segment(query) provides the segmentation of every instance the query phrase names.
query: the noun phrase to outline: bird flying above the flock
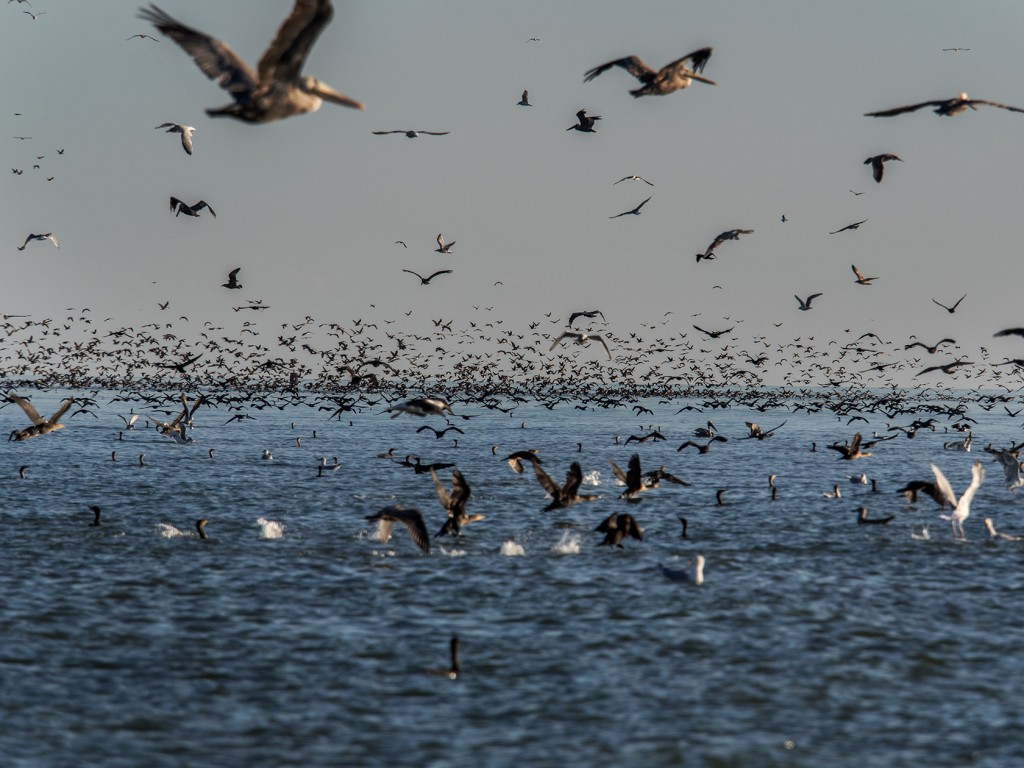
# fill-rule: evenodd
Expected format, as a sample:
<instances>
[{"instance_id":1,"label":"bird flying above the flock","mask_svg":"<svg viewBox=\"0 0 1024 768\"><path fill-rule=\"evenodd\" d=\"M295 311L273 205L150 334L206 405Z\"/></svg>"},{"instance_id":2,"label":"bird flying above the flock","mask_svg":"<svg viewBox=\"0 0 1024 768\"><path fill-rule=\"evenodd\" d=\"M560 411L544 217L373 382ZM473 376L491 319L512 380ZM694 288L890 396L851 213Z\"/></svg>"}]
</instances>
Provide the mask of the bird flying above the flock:
<instances>
[{"instance_id":1,"label":"bird flying above the flock","mask_svg":"<svg viewBox=\"0 0 1024 768\"><path fill-rule=\"evenodd\" d=\"M602 119L601 116L588 116L585 109L581 109L575 114L578 120L577 124L569 127L565 130L577 130L583 132L596 132L594 129L595 122Z\"/></svg>"},{"instance_id":2,"label":"bird flying above the flock","mask_svg":"<svg viewBox=\"0 0 1024 768\"><path fill-rule=\"evenodd\" d=\"M658 71L652 69L636 56L629 56L611 61L587 71L585 75L585 82L589 82L612 67L617 66L626 70L642 83L642 87L629 91L635 97L650 95L665 95L689 87L694 80L711 85L717 85L714 81L700 75L712 53L712 47L704 47L666 65Z\"/></svg>"},{"instance_id":3,"label":"bird flying above the flock","mask_svg":"<svg viewBox=\"0 0 1024 768\"><path fill-rule=\"evenodd\" d=\"M627 215L640 215L642 207L653 197L649 197L632 209L610 217L608 218L616 218Z\"/></svg>"},{"instance_id":4,"label":"bird flying above the flock","mask_svg":"<svg viewBox=\"0 0 1024 768\"><path fill-rule=\"evenodd\" d=\"M909 105L881 111L865 113L865 116L882 117L894 116L928 107L934 107L934 113L943 116L953 116L964 112L969 108L976 111L978 106L990 106L1004 109L1015 112L1024 112L1024 109L982 99L970 99L967 93L963 92L956 97L950 99L930 101Z\"/></svg>"},{"instance_id":5,"label":"bird flying above the flock","mask_svg":"<svg viewBox=\"0 0 1024 768\"><path fill-rule=\"evenodd\" d=\"M876 155L868 158L864 161L865 165L870 164L872 168L873 177L877 184L882 181L884 169L884 163L891 161L898 161L902 162L901 158L894 154L888 153Z\"/></svg>"},{"instance_id":6,"label":"bird flying above the flock","mask_svg":"<svg viewBox=\"0 0 1024 768\"><path fill-rule=\"evenodd\" d=\"M388 131L371 131L375 135L404 134L406 137L415 138L422 134L423 135L429 135L438 136L450 134L450 131L436 132L432 131L412 130L390 130Z\"/></svg>"},{"instance_id":7,"label":"bird flying above the flock","mask_svg":"<svg viewBox=\"0 0 1024 768\"><path fill-rule=\"evenodd\" d=\"M181 134L181 143L184 150L188 155L193 155L193 145L192 134L196 129L195 127L167 122L155 127L157 129L166 128L168 133L176 132Z\"/></svg>"},{"instance_id":8,"label":"bird flying above the flock","mask_svg":"<svg viewBox=\"0 0 1024 768\"><path fill-rule=\"evenodd\" d=\"M705 252L697 255L697 263L702 259L710 260L715 258L715 249L727 240L738 240L740 235L754 233L752 229L747 230L743 229L733 229L720 233L707 248Z\"/></svg>"},{"instance_id":9,"label":"bird flying above the flock","mask_svg":"<svg viewBox=\"0 0 1024 768\"><path fill-rule=\"evenodd\" d=\"M437 271L426 277L424 277L418 273L404 268L402 271L412 274L419 278L421 285L429 285L432 279L440 275L452 273L454 270L449 269Z\"/></svg>"},{"instance_id":10,"label":"bird flying above the flock","mask_svg":"<svg viewBox=\"0 0 1024 768\"><path fill-rule=\"evenodd\" d=\"M806 299L801 299L798 295L794 295L799 304L798 310L807 311L812 308L811 304L814 299L824 294L821 293L810 294Z\"/></svg>"},{"instance_id":11,"label":"bird flying above the flock","mask_svg":"<svg viewBox=\"0 0 1024 768\"><path fill-rule=\"evenodd\" d=\"M694 325L692 327L697 330L709 336L709 338L716 339L729 332L733 330L732 327L728 329L719 331L710 331Z\"/></svg>"},{"instance_id":12,"label":"bird flying above the flock","mask_svg":"<svg viewBox=\"0 0 1024 768\"><path fill-rule=\"evenodd\" d=\"M22 246L16 247L20 251L24 251L30 241L35 240L42 241L49 240L59 249L59 244L52 232L39 234L29 234L26 238Z\"/></svg>"},{"instance_id":13,"label":"bird flying above the flock","mask_svg":"<svg viewBox=\"0 0 1024 768\"><path fill-rule=\"evenodd\" d=\"M879 279L876 277L864 277L855 265L851 265L852 270L856 277L855 283L862 285L870 285L873 281Z\"/></svg>"},{"instance_id":14,"label":"bird flying above the flock","mask_svg":"<svg viewBox=\"0 0 1024 768\"><path fill-rule=\"evenodd\" d=\"M241 268L235 268L228 273L228 281L221 286L230 289L240 289L244 286L237 281L237 276Z\"/></svg>"},{"instance_id":15,"label":"bird flying above the flock","mask_svg":"<svg viewBox=\"0 0 1024 768\"><path fill-rule=\"evenodd\" d=\"M234 103L218 109L205 110L210 117L227 116L251 123L264 123L318 110L324 101L364 110L364 105L310 76L301 76L301 70L317 38L333 17L333 7L330 0L296 0L290 15L285 19L254 71L223 42L178 22L155 5L140 10L140 18L151 22L156 28L179 44L193 59L207 77L213 79L233 97Z\"/></svg>"},{"instance_id":16,"label":"bird flying above the flock","mask_svg":"<svg viewBox=\"0 0 1024 768\"><path fill-rule=\"evenodd\" d=\"M597 334L591 334L566 331L556 338L549 349L549 353L566 338L572 339L575 343L585 346L592 340L596 341L603 346L609 360L611 360L610 350L607 343L601 335Z\"/></svg>"},{"instance_id":17,"label":"bird flying above the flock","mask_svg":"<svg viewBox=\"0 0 1024 768\"><path fill-rule=\"evenodd\" d=\"M959 305L964 299L966 296L966 292L956 303L952 305L952 307L944 305L933 298L931 300L936 304L944 309L951 314L955 313L955 312Z\"/></svg>"},{"instance_id":18,"label":"bird flying above the flock","mask_svg":"<svg viewBox=\"0 0 1024 768\"><path fill-rule=\"evenodd\" d=\"M172 195L170 198L170 210L175 212L176 217L181 214L192 217L199 217L198 212L204 208L208 209L215 218L216 214L210 205L203 200L191 205L186 204L182 201Z\"/></svg>"},{"instance_id":19,"label":"bird flying above the flock","mask_svg":"<svg viewBox=\"0 0 1024 768\"><path fill-rule=\"evenodd\" d=\"M866 219L848 225L835 231L830 232L829 234L836 234L844 231L851 230L855 230L859 228L859 226L867 221Z\"/></svg>"}]
</instances>

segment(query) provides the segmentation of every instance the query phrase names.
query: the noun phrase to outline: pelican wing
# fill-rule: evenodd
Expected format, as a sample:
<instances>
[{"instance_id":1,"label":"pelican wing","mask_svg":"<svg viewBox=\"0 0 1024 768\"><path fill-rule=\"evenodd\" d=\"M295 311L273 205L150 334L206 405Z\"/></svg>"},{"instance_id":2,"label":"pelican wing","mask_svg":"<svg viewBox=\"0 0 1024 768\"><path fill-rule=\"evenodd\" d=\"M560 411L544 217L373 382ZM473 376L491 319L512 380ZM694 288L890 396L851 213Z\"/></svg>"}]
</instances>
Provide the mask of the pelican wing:
<instances>
[{"instance_id":1,"label":"pelican wing","mask_svg":"<svg viewBox=\"0 0 1024 768\"><path fill-rule=\"evenodd\" d=\"M73 398L68 398L62 405L45 423L51 426L57 424L59 420L71 406L75 402Z\"/></svg>"},{"instance_id":2,"label":"pelican wing","mask_svg":"<svg viewBox=\"0 0 1024 768\"><path fill-rule=\"evenodd\" d=\"M1011 106L987 100L973 99L969 101L970 106L978 104L996 107L1016 112L1024 112L1024 109Z\"/></svg>"},{"instance_id":3,"label":"pelican wing","mask_svg":"<svg viewBox=\"0 0 1024 768\"><path fill-rule=\"evenodd\" d=\"M578 495L578 490L582 482L582 470L579 462L573 462L566 474L566 481L562 491L566 498L572 498Z\"/></svg>"},{"instance_id":4,"label":"pelican wing","mask_svg":"<svg viewBox=\"0 0 1024 768\"><path fill-rule=\"evenodd\" d=\"M692 74L696 72L703 72L704 68L712 53L712 47L705 47L689 54L666 65L662 69L659 74L663 76L669 74L673 75Z\"/></svg>"},{"instance_id":5,"label":"pelican wing","mask_svg":"<svg viewBox=\"0 0 1024 768\"><path fill-rule=\"evenodd\" d=\"M274 39L259 61L257 69L260 82L267 83L274 80L281 81L289 81L297 79L313 45L321 32L329 23L333 15L333 8L330 0L296 0L293 10L280 27Z\"/></svg>"},{"instance_id":6,"label":"pelican wing","mask_svg":"<svg viewBox=\"0 0 1024 768\"><path fill-rule=\"evenodd\" d=\"M471 495L471 488L460 471L455 469L452 474L452 487L451 492L452 508L458 511L463 510Z\"/></svg>"},{"instance_id":7,"label":"pelican wing","mask_svg":"<svg viewBox=\"0 0 1024 768\"><path fill-rule=\"evenodd\" d=\"M415 543L423 552L428 554L430 546L429 537L421 513L415 509L403 509L399 507L388 507L365 519L372 521L380 521L379 536L382 542L386 542L390 536L391 529L395 522L400 522L406 527Z\"/></svg>"},{"instance_id":8,"label":"pelican wing","mask_svg":"<svg viewBox=\"0 0 1024 768\"><path fill-rule=\"evenodd\" d=\"M225 43L176 21L154 4L149 8L140 9L140 18L151 22L156 28L179 44L191 57L209 79L217 79L220 86L229 92L237 103L244 104L249 102L258 84L257 75ZM299 0L298 5L304 4Z\"/></svg>"},{"instance_id":9,"label":"pelican wing","mask_svg":"<svg viewBox=\"0 0 1024 768\"><path fill-rule=\"evenodd\" d=\"M587 71L585 74L585 82L589 82L612 67L617 66L624 68L632 75L645 83L657 73L648 66L637 56L629 56L611 61Z\"/></svg>"},{"instance_id":10,"label":"pelican wing","mask_svg":"<svg viewBox=\"0 0 1024 768\"><path fill-rule=\"evenodd\" d=\"M958 500L950 484L940 469L935 464L930 464L931 468L936 479L935 486L941 495L949 505L955 509L958 505Z\"/></svg>"},{"instance_id":11,"label":"pelican wing","mask_svg":"<svg viewBox=\"0 0 1024 768\"><path fill-rule=\"evenodd\" d=\"M42 425L46 422L39 414L32 404L27 400L13 393L9 395L9 399L19 405L34 425Z\"/></svg>"},{"instance_id":12,"label":"pelican wing","mask_svg":"<svg viewBox=\"0 0 1024 768\"><path fill-rule=\"evenodd\" d=\"M930 101L894 108L887 110L865 113L865 116L881 117L894 116L901 114L918 110L922 108L934 106L935 107L941 106L947 103L945 99L938 101Z\"/></svg>"}]
</instances>

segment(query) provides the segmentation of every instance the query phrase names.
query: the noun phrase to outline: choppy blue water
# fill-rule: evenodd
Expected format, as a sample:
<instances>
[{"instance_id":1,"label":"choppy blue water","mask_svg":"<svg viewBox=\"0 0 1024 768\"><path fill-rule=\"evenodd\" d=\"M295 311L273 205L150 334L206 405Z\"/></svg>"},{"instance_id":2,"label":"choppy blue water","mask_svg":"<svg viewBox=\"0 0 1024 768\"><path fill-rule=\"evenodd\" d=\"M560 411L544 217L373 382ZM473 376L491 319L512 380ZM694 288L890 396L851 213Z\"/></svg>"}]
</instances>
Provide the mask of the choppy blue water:
<instances>
[{"instance_id":1,"label":"choppy blue water","mask_svg":"<svg viewBox=\"0 0 1024 768\"><path fill-rule=\"evenodd\" d=\"M608 766L1008 766L1023 760L1019 608L1024 542L989 542L981 521L988 515L1001 530L1024 532L1020 498L1007 491L998 467L977 446L1013 444L1021 435L1017 420L976 409L973 453L943 449L956 435L929 431L878 445L874 457L847 463L824 445L887 427L884 416L849 428L833 415L733 409L701 414L651 400L654 417L619 410L519 407L510 416L457 402L458 444L415 429L441 419L389 418L372 408L339 423L315 408L246 409L256 420L224 424L234 411L204 408L196 415L195 444L182 446L148 429L119 433L122 403L74 417L65 430L1 449L0 762L6 766ZM394 502L421 509L433 533L445 519L430 479L375 456L392 447L430 461L455 461L473 489L468 511L487 515L423 556L402 529L385 545L363 518ZM909 479L930 479L933 460L961 492L978 457L989 471L958 542L930 499L910 506L894 491ZM574 459L598 478L599 501L545 513L546 496L530 471L516 476L500 457L523 448L538 448L548 473L560 481ZM664 486L631 506L620 500L607 460L624 467L635 450L647 470L663 464L693 487ZM644 542L628 540L623 551L601 547L594 525L614 511L630 511L646 529ZM710 417L729 440L704 455L675 449ZM705 583L698 587L664 578L660 563L683 569L698 552L706 556ZM447 666L449 638L462 641L462 677L453 681L426 671ZM788 421L769 441L741 440L748 419L768 427ZM625 446L613 439L646 432L658 423L668 441ZM873 516L896 515L887 526L857 526L855 509L863 503ZM54 391L32 397L41 412L52 413L66 393ZM5 431L25 426L23 414L10 404L0 414ZM316 477L320 457L338 457L343 469ZM877 480L879 493L847 479L862 472ZM209 518L207 541L193 534L197 518ZM102 526L91 527L90 503L103 507ZM680 539L679 514L690 520L690 539ZM778 500L771 501L768 474L777 474ZM726 487L725 506L715 506L715 490ZM502 554L510 538L524 554ZM838 483L844 498L823 498Z\"/></svg>"}]
</instances>

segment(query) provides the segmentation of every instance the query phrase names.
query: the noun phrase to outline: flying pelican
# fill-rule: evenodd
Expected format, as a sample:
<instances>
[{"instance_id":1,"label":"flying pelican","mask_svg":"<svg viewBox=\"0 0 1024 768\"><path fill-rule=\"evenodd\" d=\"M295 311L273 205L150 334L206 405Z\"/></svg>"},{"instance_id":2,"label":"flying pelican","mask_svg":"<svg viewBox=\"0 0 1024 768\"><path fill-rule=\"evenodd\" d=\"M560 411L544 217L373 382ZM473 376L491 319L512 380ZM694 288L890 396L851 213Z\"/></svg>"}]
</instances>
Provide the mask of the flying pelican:
<instances>
[{"instance_id":1,"label":"flying pelican","mask_svg":"<svg viewBox=\"0 0 1024 768\"><path fill-rule=\"evenodd\" d=\"M581 109L576 114L579 123L570 127L565 130L577 130L581 132L595 132L594 127L595 122L602 119L601 116L588 116L585 109Z\"/></svg>"},{"instance_id":2,"label":"flying pelican","mask_svg":"<svg viewBox=\"0 0 1024 768\"><path fill-rule=\"evenodd\" d=\"M170 200L170 210L175 212L176 217L183 213L187 216L194 217L199 217L199 211L204 208L208 209L213 216L216 217L215 211L203 199L192 205L187 205L182 201L171 195Z\"/></svg>"},{"instance_id":3,"label":"flying pelican","mask_svg":"<svg viewBox=\"0 0 1024 768\"><path fill-rule=\"evenodd\" d=\"M595 340L601 344L604 348L608 359L611 360L610 350L607 343L601 335L595 334L580 333L565 331L557 339L556 337L548 352L555 350L553 349L560 344L563 339L570 338L578 344L584 346L588 344L591 340Z\"/></svg>"},{"instance_id":4,"label":"flying pelican","mask_svg":"<svg viewBox=\"0 0 1024 768\"><path fill-rule=\"evenodd\" d=\"M179 44L192 58L209 79L217 79L220 86L229 92L235 103L216 109L205 110L210 117L228 116L251 123L264 123L314 111L320 108L324 100L362 110L365 106L310 76L302 76L300 72L317 38L333 17L333 8L330 0L296 0L291 13L282 24L269 47L260 59L255 72L223 42L182 24L154 5L140 10L140 18L151 22L156 28Z\"/></svg>"},{"instance_id":5,"label":"flying pelican","mask_svg":"<svg viewBox=\"0 0 1024 768\"><path fill-rule=\"evenodd\" d=\"M843 460L855 460L861 458L872 456L874 454L861 452L860 448L862 437L858 431L854 436L849 445L832 444L827 447L840 453Z\"/></svg>"},{"instance_id":6,"label":"flying pelican","mask_svg":"<svg viewBox=\"0 0 1024 768\"><path fill-rule=\"evenodd\" d=\"M230 289L240 289L244 286L237 282L237 276L241 268L235 268L228 273L228 282L223 284L221 286Z\"/></svg>"},{"instance_id":7,"label":"flying pelican","mask_svg":"<svg viewBox=\"0 0 1024 768\"><path fill-rule=\"evenodd\" d=\"M872 167L873 177L877 184L882 181L884 168L884 163L888 161L898 161L902 162L901 158L892 153L886 153L867 158L864 162L865 165L870 164Z\"/></svg>"},{"instance_id":8,"label":"flying pelican","mask_svg":"<svg viewBox=\"0 0 1024 768\"><path fill-rule=\"evenodd\" d=\"M610 217L611 219L616 218L627 215L640 215L642 207L653 198L649 197L632 209Z\"/></svg>"},{"instance_id":9,"label":"flying pelican","mask_svg":"<svg viewBox=\"0 0 1024 768\"><path fill-rule=\"evenodd\" d=\"M635 97L650 95L665 95L689 87L693 80L716 86L714 81L697 74L703 70L712 53L712 47L704 47L668 64L658 71L652 69L636 56L630 56L611 61L587 71L585 75L585 82L589 82L613 66L619 66L626 70L643 84L640 88L629 91Z\"/></svg>"},{"instance_id":10,"label":"flying pelican","mask_svg":"<svg viewBox=\"0 0 1024 768\"><path fill-rule=\"evenodd\" d=\"M429 537L421 513L415 509L404 509L398 506L393 506L382 509L373 515L365 517L369 521L377 521L379 525L378 532L379 540L383 543L388 543L395 522L400 522L405 525L415 543L425 554L429 554L430 546Z\"/></svg>"},{"instance_id":11,"label":"flying pelican","mask_svg":"<svg viewBox=\"0 0 1024 768\"><path fill-rule=\"evenodd\" d=\"M812 308L811 304L814 298L820 297L823 293L816 293L808 296L805 300L796 295L794 295L799 304L798 310L807 311Z\"/></svg>"},{"instance_id":12,"label":"flying pelican","mask_svg":"<svg viewBox=\"0 0 1024 768\"><path fill-rule=\"evenodd\" d=\"M388 131L371 131L375 135L404 134L406 137L415 138L422 134L423 135L431 135L435 136L448 135L450 131L439 132L410 130L392 130Z\"/></svg>"},{"instance_id":13,"label":"flying pelican","mask_svg":"<svg viewBox=\"0 0 1024 768\"><path fill-rule=\"evenodd\" d=\"M42 234L29 234L26 238L22 246L16 247L20 251L24 251L30 241L34 240L43 241L48 239L59 249L59 244L53 233L46 233Z\"/></svg>"},{"instance_id":14,"label":"flying pelican","mask_svg":"<svg viewBox=\"0 0 1024 768\"><path fill-rule=\"evenodd\" d=\"M939 468L935 464L930 465L936 480L936 487L948 503L954 508L949 517L955 537L964 538L963 524L970 514L970 504L984 477L984 468L981 461L975 461L972 467L972 481L958 500L949 483Z\"/></svg>"},{"instance_id":15,"label":"flying pelican","mask_svg":"<svg viewBox=\"0 0 1024 768\"><path fill-rule=\"evenodd\" d=\"M19 406L34 424L21 430L15 430L11 432L8 441L23 441L37 436L44 435L59 429L63 429L65 425L61 424L59 420L75 401L71 398L67 399L55 413L48 419L43 419L29 401L11 392L8 398Z\"/></svg>"},{"instance_id":16,"label":"flying pelican","mask_svg":"<svg viewBox=\"0 0 1024 768\"><path fill-rule=\"evenodd\" d=\"M434 252L449 254L451 249L454 245L456 241L453 241L446 243L441 232L439 233L436 239L439 247Z\"/></svg>"},{"instance_id":17,"label":"flying pelican","mask_svg":"<svg viewBox=\"0 0 1024 768\"><path fill-rule=\"evenodd\" d=\"M479 514L470 515L464 510L471 494L470 487L461 473L457 468L452 471L452 485L450 491L446 490L432 468L431 474L438 497L448 516L447 520L435 536L449 535L456 536L461 535L461 528L473 522L485 519L485 515Z\"/></svg>"},{"instance_id":18,"label":"flying pelican","mask_svg":"<svg viewBox=\"0 0 1024 768\"><path fill-rule=\"evenodd\" d=\"M167 128L167 133L176 132L181 133L181 141L184 151L189 155L193 155L193 147L192 134L196 129L195 127L167 122L155 127L156 129Z\"/></svg>"},{"instance_id":19,"label":"flying pelican","mask_svg":"<svg viewBox=\"0 0 1024 768\"><path fill-rule=\"evenodd\" d=\"M577 492L582 482L582 470L579 462L573 462L566 474L565 484L560 486L536 462L532 465L538 481L550 496L552 500L543 510L548 511L567 507L577 503L597 500L600 496L594 495L582 495Z\"/></svg>"},{"instance_id":20,"label":"flying pelican","mask_svg":"<svg viewBox=\"0 0 1024 768\"><path fill-rule=\"evenodd\" d=\"M855 265L851 265L853 271L856 277L855 283L866 286L871 284L873 281L879 279L876 277L864 277Z\"/></svg>"},{"instance_id":21,"label":"flying pelican","mask_svg":"<svg viewBox=\"0 0 1024 768\"><path fill-rule=\"evenodd\" d=\"M419 278L421 285L429 285L432 279L440 275L452 273L454 271L450 269L437 271L426 277L424 277L418 273L404 268L402 271L412 274Z\"/></svg>"},{"instance_id":22,"label":"flying pelican","mask_svg":"<svg viewBox=\"0 0 1024 768\"><path fill-rule=\"evenodd\" d=\"M715 249L727 240L738 240L740 235L753 233L754 230L737 229L733 229L720 233L707 248L705 252L701 254L697 254L697 263L702 259L710 260L715 258Z\"/></svg>"},{"instance_id":23,"label":"flying pelican","mask_svg":"<svg viewBox=\"0 0 1024 768\"><path fill-rule=\"evenodd\" d=\"M977 112L977 105L984 105L996 107L1016 112L1024 112L1024 109L1014 107L996 102L980 99L970 99L966 93L962 92L956 97L950 99L930 101L895 108L881 111L865 113L865 116L882 117L887 117L915 111L925 107L934 107L934 113L943 116L953 116L964 112L969 108Z\"/></svg>"}]
</instances>

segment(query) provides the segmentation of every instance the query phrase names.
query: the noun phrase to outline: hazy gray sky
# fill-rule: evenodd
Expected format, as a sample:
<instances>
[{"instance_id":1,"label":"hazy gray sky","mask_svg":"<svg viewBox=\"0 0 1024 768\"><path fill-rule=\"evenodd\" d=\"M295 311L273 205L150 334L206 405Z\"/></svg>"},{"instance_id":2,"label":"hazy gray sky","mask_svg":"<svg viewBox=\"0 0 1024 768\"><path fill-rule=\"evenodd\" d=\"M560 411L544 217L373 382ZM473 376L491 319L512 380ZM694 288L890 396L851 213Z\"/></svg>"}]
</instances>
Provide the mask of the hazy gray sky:
<instances>
[{"instance_id":1,"label":"hazy gray sky","mask_svg":"<svg viewBox=\"0 0 1024 768\"><path fill-rule=\"evenodd\" d=\"M1019 38L1024 12L1021 2L643 2L338 2L304 70L366 104L365 113L328 104L317 113L259 126L204 115L231 100L176 44L136 17L140 3L34 0L0 6L3 71L0 145L8 168L0 220L6 252L0 311L56 317L73 305L131 324L160 318L157 303L170 300L172 315L239 323L230 307L258 297L274 308L260 322L399 318L406 327L429 324L428 318L480 319L476 304L523 326L547 313L600 308L620 336L673 310L678 331L687 329L693 313L706 328L742 318L747 335L838 337L846 327L901 341L916 333L929 343L951 335L967 348L988 345L995 359L1020 355L1019 340L991 339L996 329L1021 323L1018 224L1021 217L1024 115L992 108L944 119L927 110L883 120L862 113L960 93L1024 107ZM291 0L165 0L160 6L174 18L223 40L253 66L292 7ZM656 68L706 44L715 48L703 74L717 81L661 97L630 97L636 81L618 67L585 84L586 69L634 53ZM168 211L168 196L209 201L218 217L176 218ZM716 261L694 260L720 231L751 228L755 233L720 247ZM153 129L167 120L196 126L194 156L184 155L177 136ZM877 185L863 159L883 151L901 155ZM566 130L580 107L603 117L593 135ZM372 129L451 130L444 137L373 136ZM42 242L17 251L26 234L50 231L61 240L60 251ZM403 270L454 269L425 288ZM798 312L793 294L823 293L811 312ZM870 287L854 285L851 263L880 280ZM450 256L434 253L436 233L458 242ZM641 216L608 219L654 194ZM932 304L931 297L948 304L968 294L955 316ZM219 287L238 265L242 292ZM613 181L637 173L657 185ZM866 218L858 232L828 232ZM515 105L525 87L534 107ZM160 42L125 37L152 33Z\"/></svg>"}]
</instances>

